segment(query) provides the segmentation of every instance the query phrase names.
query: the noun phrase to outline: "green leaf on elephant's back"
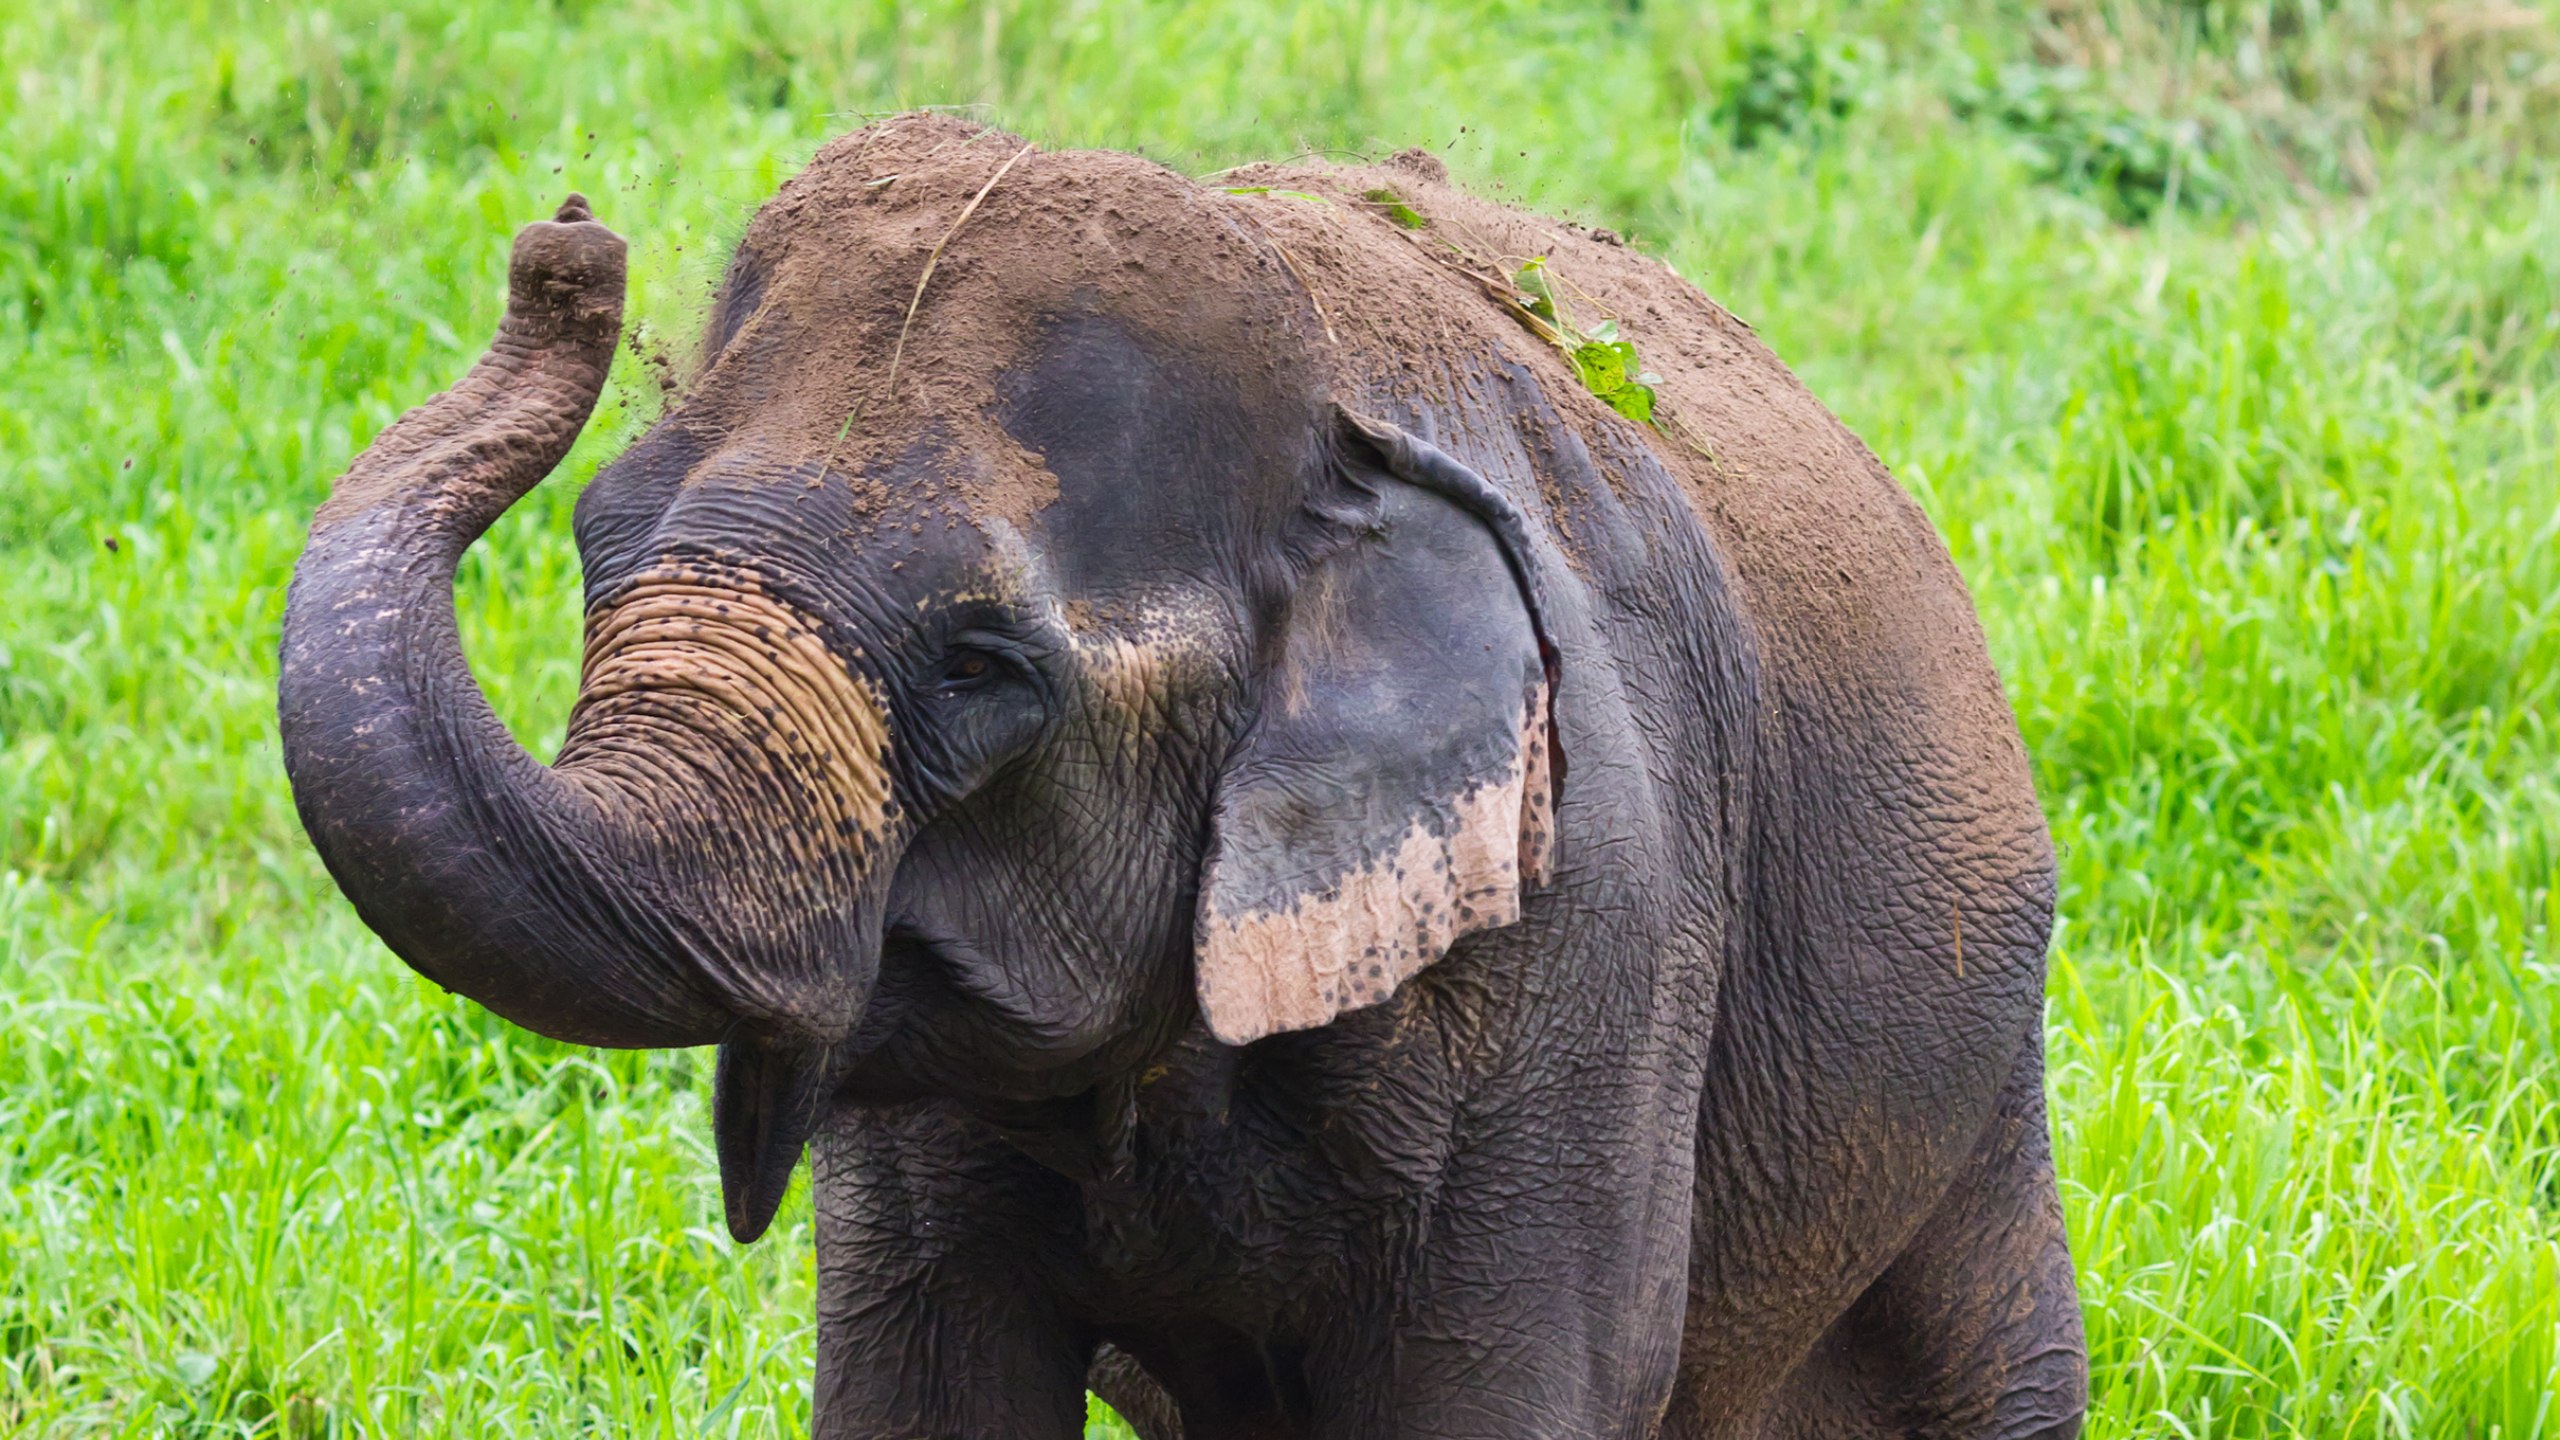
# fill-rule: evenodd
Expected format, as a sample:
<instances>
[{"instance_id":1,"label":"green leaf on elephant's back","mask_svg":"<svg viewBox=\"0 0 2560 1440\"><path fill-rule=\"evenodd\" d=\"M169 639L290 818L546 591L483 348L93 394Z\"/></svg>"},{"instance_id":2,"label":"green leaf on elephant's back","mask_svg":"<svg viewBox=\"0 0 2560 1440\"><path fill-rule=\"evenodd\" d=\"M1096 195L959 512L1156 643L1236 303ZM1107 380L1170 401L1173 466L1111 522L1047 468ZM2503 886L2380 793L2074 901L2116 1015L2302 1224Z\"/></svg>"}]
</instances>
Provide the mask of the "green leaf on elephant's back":
<instances>
[{"instance_id":1,"label":"green leaf on elephant's back","mask_svg":"<svg viewBox=\"0 0 2560 1440\"><path fill-rule=\"evenodd\" d=\"M1582 383L1598 398L1625 417L1650 425L1652 421L1654 393L1647 381L1653 378L1641 371L1633 344L1608 338L1586 341L1569 352ZM1615 334L1613 326L1606 333Z\"/></svg>"},{"instance_id":2,"label":"green leaf on elephant's back","mask_svg":"<svg viewBox=\"0 0 2560 1440\"><path fill-rule=\"evenodd\" d=\"M1585 387L1604 398L1628 384L1633 360L1632 345L1594 340L1581 344L1572 351L1572 358Z\"/></svg>"},{"instance_id":3,"label":"green leaf on elephant's back","mask_svg":"<svg viewBox=\"0 0 2560 1440\"><path fill-rule=\"evenodd\" d=\"M1363 198L1381 207L1389 219L1399 226L1409 230L1420 230L1428 227L1430 221L1409 205L1392 189L1380 187L1365 192Z\"/></svg>"},{"instance_id":4,"label":"green leaf on elephant's back","mask_svg":"<svg viewBox=\"0 0 2560 1440\"><path fill-rule=\"evenodd\" d=\"M1654 390L1648 385L1630 384L1611 394L1601 397L1614 410L1632 420L1649 426L1653 424Z\"/></svg>"},{"instance_id":5,"label":"green leaf on elephant's back","mask_svg":"<svg viewBox=\"0 0 2560 1440\"><path fill-rule=\"evenodd\" d=\"M1512 283L1521 294L1521 307L1550 326L1561 329L1562 322L1553 289L1546 273L1546 259L1542 256L1533 258L1516 271Z\"/></svg>"}]
</instances>

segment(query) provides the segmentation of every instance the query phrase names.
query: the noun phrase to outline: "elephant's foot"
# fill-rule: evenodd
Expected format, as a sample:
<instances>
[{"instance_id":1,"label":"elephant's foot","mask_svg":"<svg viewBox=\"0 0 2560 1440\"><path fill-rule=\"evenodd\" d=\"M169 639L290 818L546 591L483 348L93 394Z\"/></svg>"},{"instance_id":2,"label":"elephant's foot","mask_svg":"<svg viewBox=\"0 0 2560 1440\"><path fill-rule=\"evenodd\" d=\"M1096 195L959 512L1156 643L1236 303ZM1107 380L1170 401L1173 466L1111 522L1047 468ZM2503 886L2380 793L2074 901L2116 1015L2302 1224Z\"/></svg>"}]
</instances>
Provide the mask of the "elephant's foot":
<instances>
[{"instance_id":1,"label":"elephant's foot","mask_svg":"<svg viewBox=\"0 0 2560 1440\"><path fill-rule=\"evenodd\" d=\"M1141 1440L1184 1440L1179 1413L1171 1397L1130 1355L1106 1343L1098 1349L1087 1376L1087 1387L1113 1409Z\"/></svg>"}]
</instances>

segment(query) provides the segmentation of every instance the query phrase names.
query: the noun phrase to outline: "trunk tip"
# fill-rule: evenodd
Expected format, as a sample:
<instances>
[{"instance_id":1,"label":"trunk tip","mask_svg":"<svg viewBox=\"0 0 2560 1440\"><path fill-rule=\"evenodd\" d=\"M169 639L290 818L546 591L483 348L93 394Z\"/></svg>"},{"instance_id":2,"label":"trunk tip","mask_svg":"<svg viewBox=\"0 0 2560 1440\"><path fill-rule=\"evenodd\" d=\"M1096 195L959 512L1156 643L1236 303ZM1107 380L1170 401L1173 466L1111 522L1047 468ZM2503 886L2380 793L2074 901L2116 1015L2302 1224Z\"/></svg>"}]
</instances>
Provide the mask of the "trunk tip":
<instances>
[{"instance_id":1,"label":"trunk tip","mask_svg":"<svg viewBox=\"0 0 2560 1440\"><path fill-rule=\"evenodd\" d=\"M594 220L584 195L573 193L559 207L556 220L530 223L517 234L510 265L510 314L526 320L546 320L589 332L587 336L609 347L619 327L625 288L625 245L621 237Z\"/></svg>"}]
</instances>

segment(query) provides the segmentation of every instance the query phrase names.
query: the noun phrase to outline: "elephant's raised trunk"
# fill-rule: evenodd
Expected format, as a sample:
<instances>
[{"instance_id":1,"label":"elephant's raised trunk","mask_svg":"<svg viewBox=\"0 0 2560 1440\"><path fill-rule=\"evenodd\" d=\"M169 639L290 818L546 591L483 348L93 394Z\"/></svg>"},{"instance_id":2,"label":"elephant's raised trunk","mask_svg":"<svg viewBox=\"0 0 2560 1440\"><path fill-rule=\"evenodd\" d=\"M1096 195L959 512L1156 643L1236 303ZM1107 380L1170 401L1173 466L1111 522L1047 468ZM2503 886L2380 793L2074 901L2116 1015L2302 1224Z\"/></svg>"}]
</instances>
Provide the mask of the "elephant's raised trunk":
<instances>
[{"instance_id":1,"label":"elephant's raised trunk","mask_svg":"<svg viewBox=\"0 0 2560 1440\"><path fill-rule=\"evenodd\" d=\"M875 696L828 653L814 626L748 576L676 556L622 586L590 615L586 675L559 764L546 768L516 743L472 679L460 648L451 586L461 554L567 453L600 394L621 325L625 246L572 196L553 221L528 226L515 241L507 315L487 354L458 385L388 427L342 477L316 518L291 588L283 630L279 710L285 762L302 820L329 869L368 925L419 972L524 1026L564 1040L604 1046L687 1046L728 1040L716 1105L732 1229L746 1239L763 1229L824 1096L828 1048L854 1025L876 969L889 821L885 720Z\"/></svg>"}]
</instances>

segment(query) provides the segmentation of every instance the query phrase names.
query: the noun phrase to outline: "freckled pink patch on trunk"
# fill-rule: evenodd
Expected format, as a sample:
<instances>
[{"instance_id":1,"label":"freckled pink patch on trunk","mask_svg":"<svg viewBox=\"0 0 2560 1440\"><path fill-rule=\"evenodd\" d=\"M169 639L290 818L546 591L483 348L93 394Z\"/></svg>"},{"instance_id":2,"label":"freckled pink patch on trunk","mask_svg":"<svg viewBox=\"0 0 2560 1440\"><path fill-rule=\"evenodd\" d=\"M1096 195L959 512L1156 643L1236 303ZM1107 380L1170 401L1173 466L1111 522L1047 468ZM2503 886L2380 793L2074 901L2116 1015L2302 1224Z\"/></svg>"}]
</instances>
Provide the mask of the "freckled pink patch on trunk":
<instances>
[{"instance_id":1,"label":"freckled pink patch on trunk","mask_svg":"<svg viewBox=\"0 0 2560 1440\"><path fill-rule=\"evenodd\" d=\"M819 636L817 623L737 572L664 568L637 581L610 607L591 617L581 693L558 764L572 774L621 776L646 792L683 782L759 791L798 824L779 827L813 862L826 849L848 845L867 852L887 835L890 798L886 707L868 682L850 672Z\"/></svg>"}]
</instances>

